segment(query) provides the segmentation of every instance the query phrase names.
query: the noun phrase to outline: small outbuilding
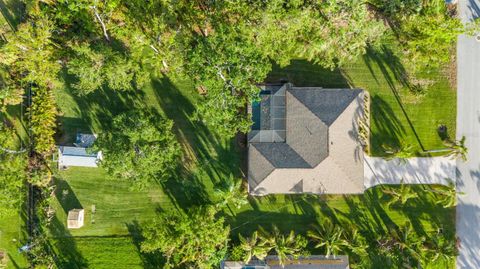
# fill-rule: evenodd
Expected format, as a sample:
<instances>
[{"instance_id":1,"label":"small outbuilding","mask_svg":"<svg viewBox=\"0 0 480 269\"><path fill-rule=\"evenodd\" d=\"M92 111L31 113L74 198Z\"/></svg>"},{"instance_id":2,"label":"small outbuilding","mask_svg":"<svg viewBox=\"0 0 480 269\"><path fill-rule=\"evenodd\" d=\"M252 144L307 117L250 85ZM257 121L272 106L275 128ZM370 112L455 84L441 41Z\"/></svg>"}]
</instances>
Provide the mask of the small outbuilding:
<instances>
[{"instance_id":1,"label":"small outbuilding","mask_svg":"<svg viewBox=\"0 0 480 269\"><path fill-rule=\"evenodd\" d=\"M98 167L98 161L102 159L101 151L97 152L92 151L89 149L93 144L96 138L96 136L92 134L86 134L78 133L76 137L76 141L73 146L58 146L58 162L59 168L66 168L70 166L91 167Z\"/></svg>"},{"instance_id":2,"label":"small outbuilding","mask_svg":"<svg viewBox=\"0 0 480 269\"><path fill-rule=\"evenodd\" d=\"M84 209L73 209L68 212L68 214L67 225L68 229L76 229L81 228L84 224Z\"/></svg>"}]
</instances>

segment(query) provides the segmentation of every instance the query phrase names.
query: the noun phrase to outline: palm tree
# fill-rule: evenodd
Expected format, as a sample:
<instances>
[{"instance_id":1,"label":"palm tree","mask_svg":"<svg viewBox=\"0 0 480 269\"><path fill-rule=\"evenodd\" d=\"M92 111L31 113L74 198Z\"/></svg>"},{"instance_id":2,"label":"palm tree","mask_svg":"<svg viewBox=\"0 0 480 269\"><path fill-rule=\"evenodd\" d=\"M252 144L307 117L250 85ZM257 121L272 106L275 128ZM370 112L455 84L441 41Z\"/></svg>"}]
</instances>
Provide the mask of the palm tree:
<instances>
[{"instance_id":1,"label":"palm tree","mask_svg":"<svg viewBox=\"0 0 480 269\"><path fill-rule=\"evenodd\" d=\"M271 246L268 246L267 242L261 239L258 235L258 231L254 231L256 232L253 232L251 237L247 238L246 238L239 234L240 245L239 246L245 254L244 258L244 262L247 263L254 257L258 258L259 259L264 259L267 255L270 250L271 250Z\"/></svg>"},{"instance_id":2,"label":"palm tree","mask_svg":"<svg viewBox=\"0 0 480 269\"><path fill-rule=\"evenodd\" d=\"M352 252L357 255L361 257L364 257L368 255L368 251L367 251L369 246L366 240L359 232L357 228L353 227L344 231L344 243L347 248Z\"/></svg>"},{"instance_id":3,"label":"palm tree","mask_svg":"<svg viewBox=\"0 0 480 269\"><path fill-rule=\"evenodd\" d=\"M413 232L413 228L410 222L406 222L404 226L399 230L392 230L391 236L395 241L395 245L400 252L407 254L405 257L412 257L417 261L421 260L421 253L424 248L424 244L426 239L424 236L420 237L416 236Z\"/></svg>"},{"instance_id":4,"label":"palm tree","mask_svg":"<svg viewBox=\"0 0 480 269\"><path fill-rule=\"evenodd\" d=\"M446 156L450 156L454 159L461 159L464 161L468 160L467 159L468 149L465 145L465 142L466 138L464 135L460 140L452 141L448 139L444 141L444 143L448 148L449 146L450 152Z\"/></svg>"},{"instance_id":5,"label":"palm tree","mask_svg":"<svg viewBox=\"0 0 480 269\"><path fill-rule=\"evenodd\" d=\"M437 234L431 238L431 241L426 249L426 260L433 263L437 263L442 261L448 264L452 263L456 259L454 258L458 255L458 251L454 240L448 240L444 237Z\"/></svg>"},{"instance_id":6,"label":"palm tree","mask_svg":"<svg viewBox=\"0 0 480 269\"><path fill-rule=\"evenodd\" d=\"M314 230L308 231L307 234L312 240L316 242L315 248L325 247L326 251L326 257L328 258L332 253L335 257L342 248L342 247L346 245L345 241L342 237L344 230L339 226L333 225L331 221L327 220L320 226L314 226Z\"/></svg>"},{"instance_id":7,"label":"palm tree","mask_svg":"<svg viewBox=\"0 0 480 269\"><path fill-rule=\"evenodd\" d=\"M441 195L441 198L437 200L436 204L442 204L444 208L448 208L453 207L457 205L457 195L461 195L465 193L461 192L457 192L455 186L455 185L451 179L449 179L450 182L448 187L445 190L445 188L433 190L435 192Z\"/></svg>"},{"instance_id":8,"label":"palm tree","mask_svg":"<svg viewBox=\"0 0 480 269\"><path fill-rule=\"evenodd\" d=\"M305 249L308 242L303 236L299 235L295 235L293 230L286 236L280 232L277 226L273 226L273 233L265 233L265 245L270 245L271 249L275 250L277 256L279 260L280 265L284 266L284 263L290 259L290 256L297 258L302 255L306 255L308 254Z\"/></svg>"},{"instance_id":9,"label":"palm tree","mask_svg":"<svg viewBox=\"0 0 480 269\"><path fill-rule=\"evenodd\" d=\"M387 145L383 145L384 150L387 155L385 159L389 160L398 159L399 163L404 165L407 161L407 159L415 155L415 151L413 146L409 144L402 143L401 145L393 147L394 146Z\"/></svg>"},{"instance_id":10,"label":"palm tree","mask_svg":"<svg viewBox=\"0 0 480 269\"><path fill-rule=\"evenodd\" d=\"M394 204L400 203L401 205L405 205L408 200L410 199L417 198L418 194L415 192L413 192L411 188L405 184L404 183L403 178L400 185L400 188L395 188L383 189L382 191L390 196L391 196L390 200L388 203L389 207Z\"/></svg>"},{"instance_id":11,"label":"palm tree","mask_svg":"<svg viewBox=\"0 0 480 269\"><path fill-rule=\"evenodd\" d=\"M247 197L247 193L242 189L242 180L235 179L231 173L229 178L224 182L223 186L219 187L214 190L214 195L218 200L217 204L216 202L217 207L221 208L228 207L231 212L234 213L228 205L234 205L237 209L244 205L248 203Z\"/></svg>"}]
</instances>

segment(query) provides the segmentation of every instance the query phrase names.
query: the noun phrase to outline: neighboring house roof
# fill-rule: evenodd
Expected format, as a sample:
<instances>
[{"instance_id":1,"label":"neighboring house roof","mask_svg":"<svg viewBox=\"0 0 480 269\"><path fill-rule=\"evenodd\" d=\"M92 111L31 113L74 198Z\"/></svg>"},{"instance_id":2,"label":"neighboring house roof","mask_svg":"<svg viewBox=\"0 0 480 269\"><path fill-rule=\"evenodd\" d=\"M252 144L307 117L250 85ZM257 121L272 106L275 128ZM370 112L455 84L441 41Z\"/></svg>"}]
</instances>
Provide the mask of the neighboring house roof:
<instances>
[{"instance_id":1,"label":"neighboring house roof","mask_svg":"<svg viewBox=\"0 0 480 269\"><path fill-rule=\"evenodd\" d=\"M88 147L92 146L96 138L96 136L92 134L77 133L75 146L59 146L58 149L58 161L59 167L77 166L88 167L97 167L97 161L103 158L101 152L91 152Z\"/></svg>"},{"instance_id":2,"label":"neighboring house roof","mask_svg":"<svg viewBox=\"0 0 480 269\"><path fill-rule=\"evenodd\" d=\"M357 119L363 115L363 99L364 91L359 89L327 89L311 87L295 87L289 83L279 87L267 87L262 91L260 103L252 106L252 112L254 123L253 131L248 134L249 142L249 189L252 194L260 195L272 193L359 193L363 192L363 152L357 137ZM263 139L257 137L264 132L281 132L286 133L282 141ZM276 104L284 104L283 110L272 106L271 99L283 97L283 102L276 100ZM272 117L268 117L268 113L275 113L276 124L268 124ZM278 123L282 118L282 112L284 123ZM285 130L278 130L277 127L284 127ZM272 95L268 99L262 95Z\"/></svg>"},{"instance_id":3,"label":"neighboring house roof","mask_svg":"<svg viewBox=\"0 0 480 269\"><path fill-rule=\"evenodd\" d=\"M344 255L340 255L335 257L331 256L328 258L323 255L313 255L304 257L300 257L296 259L290 256L290 260L284 262L284 266L280 265L277 255L269 255L263 261L257 260L253 260L246 264L244 262L232 261L223 261L221 268L224 269L279 269L283 268L288 269L349 269L349 263L348 256Z\"/></svg>"}]
</instances>

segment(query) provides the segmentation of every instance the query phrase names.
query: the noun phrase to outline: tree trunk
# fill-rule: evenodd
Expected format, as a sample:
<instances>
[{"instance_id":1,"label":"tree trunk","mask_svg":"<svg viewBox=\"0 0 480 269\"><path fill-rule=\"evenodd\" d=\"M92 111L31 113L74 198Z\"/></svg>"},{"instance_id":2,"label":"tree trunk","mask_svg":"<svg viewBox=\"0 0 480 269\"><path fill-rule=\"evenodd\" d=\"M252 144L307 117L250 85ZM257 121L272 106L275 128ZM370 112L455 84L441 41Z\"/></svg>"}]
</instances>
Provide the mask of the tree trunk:
<instances>
[{"instance_id":1,"label":"tree trunk","mask_svg":"<svg viewBox=\"0 0 480 269\"><path fill-rule=\"evenodd\" d=\"M107 32L106 27L102 19L97 10L96 6L93 6L91 7L97 20L98 20L101 25L103 32L104 35L107 41L110 41L110 39Z\"/></svg>"}]
</instances>

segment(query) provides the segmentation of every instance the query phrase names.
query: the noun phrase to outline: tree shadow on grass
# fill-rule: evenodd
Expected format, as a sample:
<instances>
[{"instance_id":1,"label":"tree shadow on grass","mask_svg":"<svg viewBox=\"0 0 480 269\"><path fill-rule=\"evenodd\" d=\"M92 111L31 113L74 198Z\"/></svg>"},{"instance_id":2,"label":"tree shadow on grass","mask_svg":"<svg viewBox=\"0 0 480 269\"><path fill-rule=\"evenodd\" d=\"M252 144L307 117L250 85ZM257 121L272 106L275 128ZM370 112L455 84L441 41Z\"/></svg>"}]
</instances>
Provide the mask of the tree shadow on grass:
<instances>
[{"instance_id":1,"label":"tree shadow on grass","mask_svg":"<svg viewBox=\"0 0 480 269\"><path fill-rule=\"evenodd\" d=\"M337 68L333 70L327 69L306 60L292 60L290 64L285 67L281 67L275 64L273 64L272 70L264 82L269 83L278 83L282 81L287 81L292 83L296 86L303 87L311 86L310 87L339 88L350 88L351 86L347 77L341 70Z\"/></svg>"},{"instance_id":2,"label":"tree shadow on grass","mask_svg":"<svg viewBox=\"0 0 480 269\"><path fill-rule=\"evenodd\" d=\"M192 155L188 161L193 162L201 166L202 170L206 171L213 181L217 177L221 177L225 174L232 173L239 176L240 172L238 164L239 160L234 139L223 139L208 129L203 123L192 118L196 109L191 100L186 97L168 77L165 77L151 81L158 103L167 116L175 122L174 129L179 139L184 146L187 156ZM192 87L191 92L194 96L197 94Z\"/></svg>"},{"instance_id":3,"label":"tree shadow on grass","mask_svg":"<svg viewBox=\"0 0 480 269\"><path fill-rule=\"evenodd\" d=\"M397 85L400 85L407 88L411 91L414 91L415 86L410 81L406 70L398 57L386 46L382 45L379 49L374 49L371 47L367 47L367 52L363 57L364 61L374 78L377 79L372 67L372 63L376 64L380 70L401 110L407 121L421 149L425 151L423 144L406 110L398 92Z\"/></svg>"},{"instance_id":4,"label":"tree shadow on grass","mask_svg":"<svg viewBox=\"0 0 480 269\"><path fill-rule=\"evenodd\" d=\"M51 223L49 229L51 235L48 242L49 246L48 246L53 255L55 264L56 264L57 268L82 269L88 267L88 263L77 249L77 245L74 238L66 228L64 223L60 222L56 216L51 220Z\"/></svg>"},{"instance_id":5,"label":"tree shadow on grass","mask_svg":"<svg viewBox=\"0 0 480 269\"><path fill-rule=\"evenodd\" d=\"M55 134L55 140L58 144L63 145L71 145L75 142L77 133L94 133L89 126L89 124L85 120L81 118L77 118L61 116L57 118L58 125L57 123L57 130Z\"/></svg>"},{"instance_id":6,"label":"tree shadow on grass","mask_svg":"<svg viewBox=\"0 0 480 269\"><path fill-rule=\"evenodd\" d=\"M55 195L57 199L61 205L65 213L68 214L69 211L73 209L81 209L83 208L80 202L76 196L74 192L68 183L68 182L62 179L55 179L55 183L56 187L55 191Z\"/></svg>"},{"instance_id":7,"label":"tree shadow on grass","mask_svg":"<svg viewBox=\"0 0 480 269\"><path fill-rule=\"evenodd\" d=\"M259 207L263 202L261 200L268 201L268 197L250 197L250 203L256 204L253 209L240 212L233 216L227 214L221 215L226 218L226 223L231 224L231 235L236 241L239 233L245 236L250 236L252 232L258 230L259 226L263 227L267 231L271 231L273 225L277 226L282 232L286 233L293 230L297 233L305 235L307 231L311 229L311 225L317 222L320 213L311 205L318 203L318 197L309 195L287 195L285 198L285 203L278 205L274 205L274 211L260 209ZM330 217L322 211L321 217Z\"/></svg>"},{"instance_id":8,"label":"tree shadow on grass","mask_svg":"<svg viewBox=\"0 0 480 269\"><path fill-rule=\"evenodd\" d=\"M402 141L405 134L405 129L392 108L388 103L379 96L376 95L371 97L371 103L370 107L371 111L371 120L377 131L371 133L371 149L373 154L377 156L385 155L385 150L383 146L385 144L394 148L401 147L400 142Z\"/></svg>"},{"instance_id":9,"label":"tree shadow on grass","mask_svg":"<svg viewBox=\"0 0 480 269\"><path fill-rule=\"evenodd\" d=\"M144 240L142 233L142 228L140 224L136 219L132 222L126 224L127 228L139 255L141 258L143 264L143 268L148 269L152 269L161 268L164 266L165 260L163 256L159 253L146 253L141 251L141 244Z\"/></svg>"},{"instance_id":10,"label":"tree shadow on grass","mask_svg":"<svg viewBox=\"0 0 480 269\"><path fill-rule=\"evenodd\" d=\"M182 168L180 168L178 173L176 174L175 178L169 178L168 180L161 183L163 190L167 194L174 205L178 210L182 209L185 210L192 206L198 206L212 203L210 201L209 195L206 191L206 188L202 181Z\"/></svg>"},{"instance_id":11,"label":"tree shadow on grass","mask_svg":"<svg viewBox=\"0 0 480 269\"><path fill-rule=\"evenodd\" d=\"M89 94L80 96L72 87L71 84L75 79L64 71L62 75L66 82L65 92L73 98L78 107L78 111L80 115L80 119L70 118L62 118L67 121L62 122L64 132L70 136L72 129L76 131L81 130L90 130L99 132L111 128L112 121L113 117L124 112L140 107L144 107L142 100L143 96L143 92L138 90L124 91L116 91L105 88L96 90Z\"/></svg>"},{"instance_id":12,"label":"tree shadow on grass","mask_svg":"<svg viewBox=\"0 0 480 269\"><path fill-rule=\"evenodd\" d=\"M373 188L374 189L367 190L361 200L365 205L371 215L378 226L378 232L382 232L383 226L385 226L383 232L387 232L391 229L397 229L398 226L392 219L379 201L381 200L380 196L381 190Z\"/></svg>"},{"instance_id":13,"label":"tree shadow on grass","mask_svg":"<svg viewBox=\"0 0 480 269\"><path fill-rule=\"evenodd\" d=\"M5 20L13 31L16 31L17 29L18 24L20 24L22 20L22 16L24 12L24 4L20 1L14 0L16 1L8 1L8 5L4 0L0 0L0 12L4 18Z\"/></svg>"}]
</instances>

